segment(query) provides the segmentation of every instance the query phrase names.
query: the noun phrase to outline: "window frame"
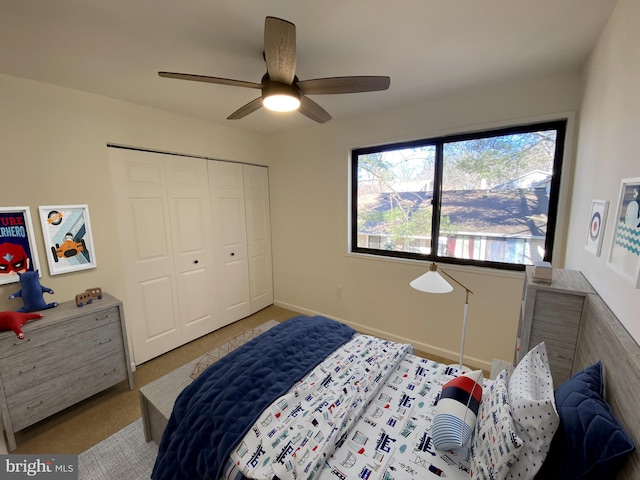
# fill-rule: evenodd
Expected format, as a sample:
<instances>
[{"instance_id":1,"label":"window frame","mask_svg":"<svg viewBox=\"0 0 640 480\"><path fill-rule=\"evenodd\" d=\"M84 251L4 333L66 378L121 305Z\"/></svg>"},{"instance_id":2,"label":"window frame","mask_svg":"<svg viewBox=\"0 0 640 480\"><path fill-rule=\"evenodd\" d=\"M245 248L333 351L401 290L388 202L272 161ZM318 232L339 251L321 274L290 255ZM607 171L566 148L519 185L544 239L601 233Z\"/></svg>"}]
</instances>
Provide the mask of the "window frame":
<instances>
[{"instance_id":1,"label":"window frame","mask_svg":"<svg viewBox=\"0 0 640 480\"><path fill-rule=\"evenodd\" d=\"M465 259L438 255L438 246L441 212L443 163L444 145L448 143L522 133L529 133L542 130L553 130L557 132L549 195L549 208L547 214L547 229L544 246L545 250L544 261L552 262L554 246L557 233L557 224L561 199L561 189L563 166L566 162L568 130L570 122L569 118L564 117L559 119L546 120L459 133L351 149L350 163L350 228L349 253L372 255L376 257L426 261L451 264L487 267L508 270L523 271L527 265L483 260ZM357 246L358 230L358 157L367 154L434 145L436 150L434 170L433 203L431 229L431 246L429 254L362 247Z\"/></svg>"}]
</instances>

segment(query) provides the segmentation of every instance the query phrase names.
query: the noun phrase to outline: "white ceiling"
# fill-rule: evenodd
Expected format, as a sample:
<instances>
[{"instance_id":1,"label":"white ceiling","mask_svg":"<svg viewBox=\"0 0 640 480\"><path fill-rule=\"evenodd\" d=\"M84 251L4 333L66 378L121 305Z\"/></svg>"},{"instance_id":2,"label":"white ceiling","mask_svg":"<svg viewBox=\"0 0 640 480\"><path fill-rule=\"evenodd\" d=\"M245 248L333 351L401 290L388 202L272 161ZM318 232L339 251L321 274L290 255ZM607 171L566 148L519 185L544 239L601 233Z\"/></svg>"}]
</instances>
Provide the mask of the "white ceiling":
<instances>
[{"instance_id":1,"label":"white ceiling","mask_svg":"<svg viewBox=\"0 0 640 480\"><path fill-rule=\"evenodd\" d=\"M262 57L264 18L271 15L293 22L297 28L297 75L300 79L352 75L387 75L392 78L389 91L342 95L327 95L311 97L337 120L397 108L473 86L580 70L615 6L617 0L191 0L0 0L0 73L31 79L107 96L253 132L271 134L313 126L314 122L298 113L276 114L262 109L242 119L230 121L225 118L241 106L259 96L259 90L159 78L156 72L164 70L237 79L259 83L266 70Z\"/></svg>"}]
</instances>

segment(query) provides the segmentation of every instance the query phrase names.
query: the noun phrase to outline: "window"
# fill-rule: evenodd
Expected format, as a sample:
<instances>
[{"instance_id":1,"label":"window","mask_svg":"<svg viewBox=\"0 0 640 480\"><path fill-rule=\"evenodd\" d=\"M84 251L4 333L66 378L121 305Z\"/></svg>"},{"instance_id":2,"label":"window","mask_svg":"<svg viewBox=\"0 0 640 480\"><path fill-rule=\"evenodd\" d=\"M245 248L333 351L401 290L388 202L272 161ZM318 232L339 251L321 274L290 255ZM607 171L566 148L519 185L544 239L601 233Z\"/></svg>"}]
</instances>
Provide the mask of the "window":
<instances>
[{"instance_id":1,"label":"window","mask_svg":"<svg viewBox=\"0 0 640 480\"><path fill-rule=\"evenodd\" d=\"M353 252L395 257L425 259L454 263L482 265L508 269L521 269L540 260L551 261L556 219L566 122L563 120L358 149L352 151L351 248Z\"/></svg>"}]
</instances>

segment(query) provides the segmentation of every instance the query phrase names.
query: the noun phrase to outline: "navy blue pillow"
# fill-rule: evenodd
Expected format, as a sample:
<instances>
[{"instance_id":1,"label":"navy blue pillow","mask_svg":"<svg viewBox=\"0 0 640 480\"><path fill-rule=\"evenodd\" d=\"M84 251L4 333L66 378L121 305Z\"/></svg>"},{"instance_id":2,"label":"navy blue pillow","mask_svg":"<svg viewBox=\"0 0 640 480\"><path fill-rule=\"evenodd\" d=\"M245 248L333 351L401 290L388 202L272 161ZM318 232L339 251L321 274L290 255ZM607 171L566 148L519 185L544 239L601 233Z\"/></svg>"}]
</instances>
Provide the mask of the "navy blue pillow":
<instances>
[{"instance_id":1,"label":"navy blue pillow","mask_svg":"<svg viewBox=\"0 0 640 480\"><path fill-rule=\"evenodd\" d=\"M614 478L625 457L635 449L634 443L613 414L610 407L603 397L602 364L598 362L573 375L571 379L559 386L555 392L556 407L560 418L560 424L551 444L550 451L535 479L549 480L560 479L600 480L607 478Z\"/></svg>"}]
</instances>

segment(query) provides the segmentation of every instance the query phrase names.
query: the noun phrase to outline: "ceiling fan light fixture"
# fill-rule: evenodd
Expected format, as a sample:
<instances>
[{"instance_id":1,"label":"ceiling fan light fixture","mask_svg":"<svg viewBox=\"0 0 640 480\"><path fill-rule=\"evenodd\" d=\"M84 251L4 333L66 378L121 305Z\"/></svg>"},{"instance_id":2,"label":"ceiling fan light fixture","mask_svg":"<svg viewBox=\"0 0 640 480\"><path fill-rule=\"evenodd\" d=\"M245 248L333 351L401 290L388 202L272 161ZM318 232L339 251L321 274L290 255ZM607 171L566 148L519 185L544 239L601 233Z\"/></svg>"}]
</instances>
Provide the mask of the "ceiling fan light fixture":
<instances>
[{"instance_id":1,"label":"ceiling fan light fixture","mask_svg":"<svg viewBox=\"0 0 640 480\"><path fill-rule=\"evenodd\" d=\"M390 78L382 76L351 76L318 78L304 81L300 81L296 75L296 25L290 22L276 17L266 16L265 23L263 56L267 69L260 83L202 75L162 71L158 72L160 77L202 82L261 90L262 94L241 107L227 117L228 121L240 119L264 107L275 112L290 112L296 110L316 123L324 123L332 119L331 115L318 104L309 98L309 95L330 95L379 91L389 89Z\"/></svg>"},{"instance_id":2,"label":"ceiling fan light fixture","mask_svg":"<svg viewBox=\"0 0 640 480\"><path fill-rule=\"evenodd\" d=\"M278 112L288 112L293 111L298 109L300 105L300 100L292 96L284 94L276 94L263 98L263 106L270 110Z\"/></svg>"},{"instance_id":3,"label":"ceiling fan light fixture","mask_svg":"<svg viewBox=\"0 0 640 480\"><path fill-rule=\"evenodd\" d=\"M264 107L270 110L278 112L288 112L296 110L300 107L300 93L295 89L289 85L276 82L269 82L263 87L262 94L262 102Z\"/></svg>"}]
</instances>

